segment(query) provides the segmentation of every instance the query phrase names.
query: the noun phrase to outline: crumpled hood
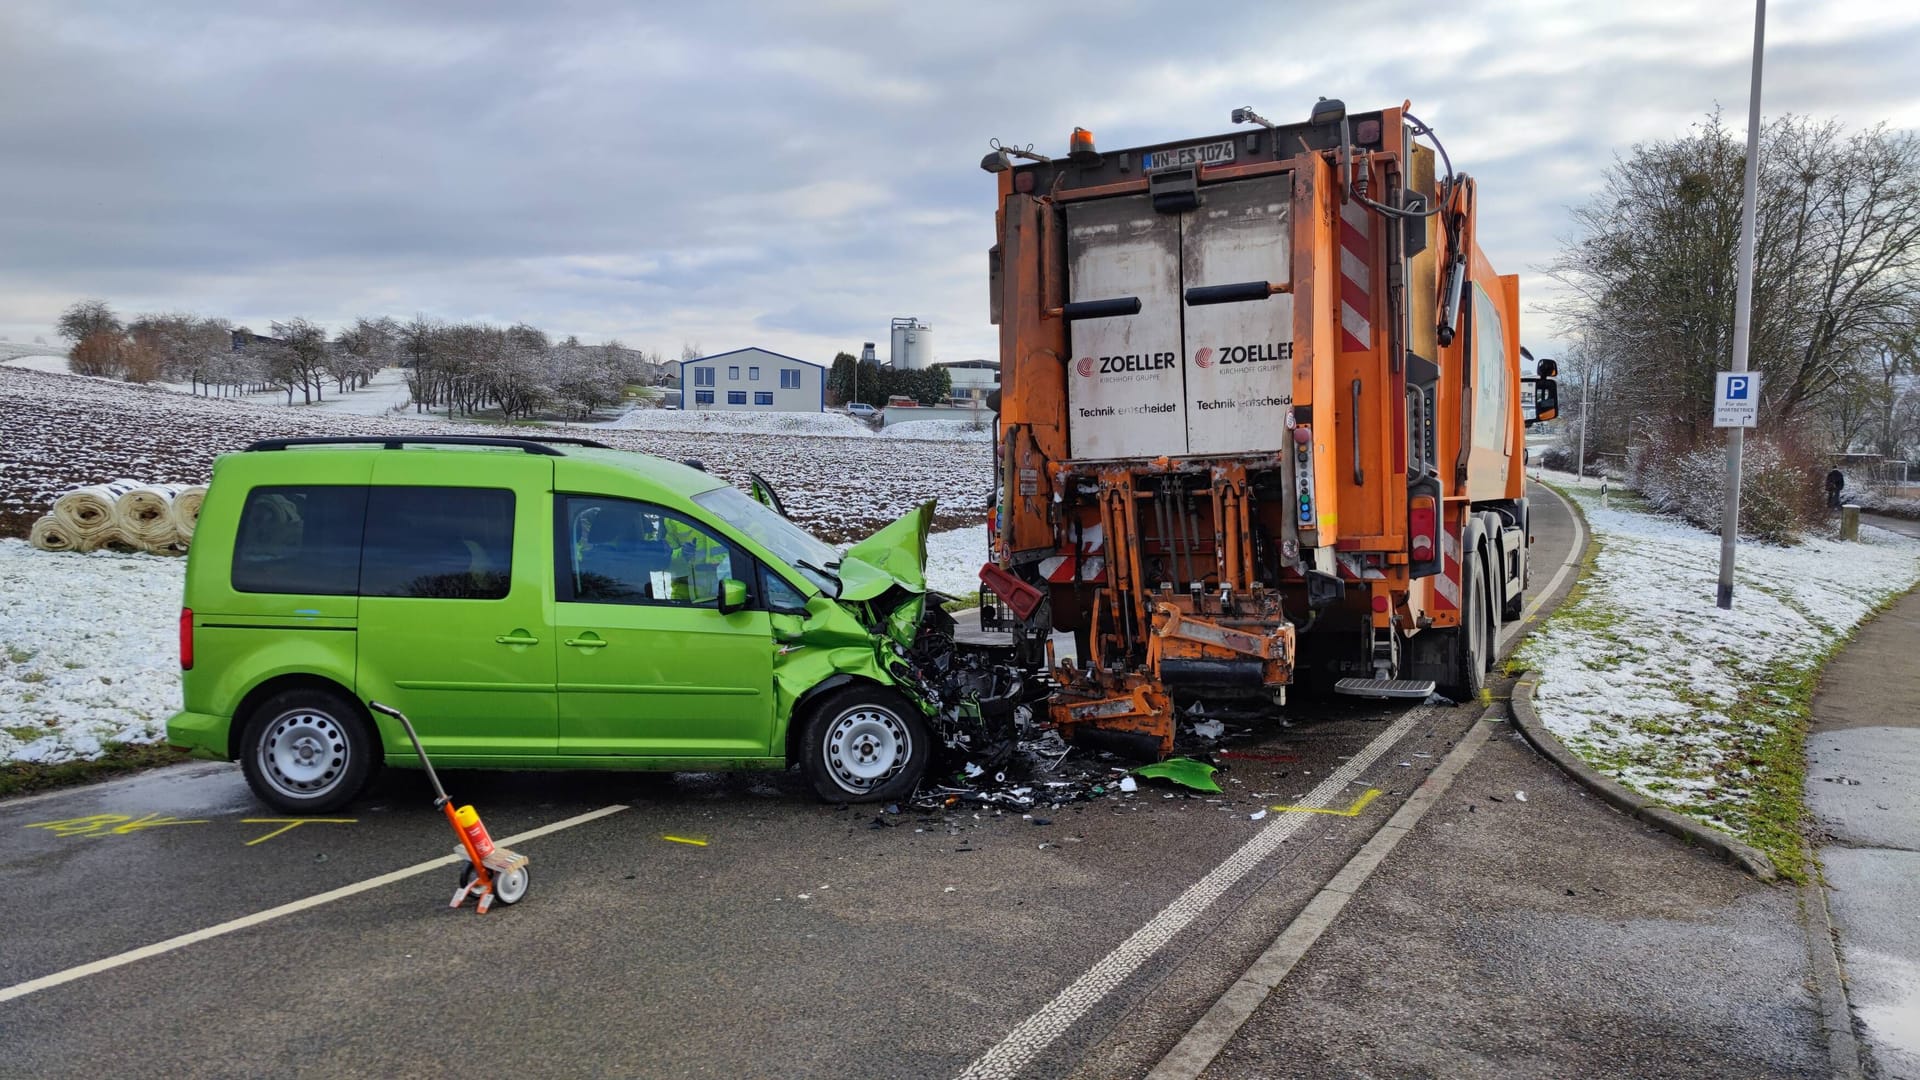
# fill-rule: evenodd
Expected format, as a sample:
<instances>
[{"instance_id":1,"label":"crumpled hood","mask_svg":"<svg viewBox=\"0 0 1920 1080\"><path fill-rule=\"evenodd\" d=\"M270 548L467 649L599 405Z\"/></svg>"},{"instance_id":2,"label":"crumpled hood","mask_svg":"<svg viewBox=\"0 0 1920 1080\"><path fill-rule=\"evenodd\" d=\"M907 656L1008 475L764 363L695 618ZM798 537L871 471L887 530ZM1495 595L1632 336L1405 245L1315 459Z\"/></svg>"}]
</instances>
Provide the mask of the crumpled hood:
<instances>
[{"instance_id":1,"label":"crumpled hood","mask_svg":"<svg viewBox=\"0 0 1920 1080\"><path fill-rule=\"evenodd\" d=\"M860 602L872 599L897 586L915 593L926 592L927 541L934 515L935 502L928 501L848 549L842 556L837 572L840 582L839 601Z\"/></svg>"}]
</instances>

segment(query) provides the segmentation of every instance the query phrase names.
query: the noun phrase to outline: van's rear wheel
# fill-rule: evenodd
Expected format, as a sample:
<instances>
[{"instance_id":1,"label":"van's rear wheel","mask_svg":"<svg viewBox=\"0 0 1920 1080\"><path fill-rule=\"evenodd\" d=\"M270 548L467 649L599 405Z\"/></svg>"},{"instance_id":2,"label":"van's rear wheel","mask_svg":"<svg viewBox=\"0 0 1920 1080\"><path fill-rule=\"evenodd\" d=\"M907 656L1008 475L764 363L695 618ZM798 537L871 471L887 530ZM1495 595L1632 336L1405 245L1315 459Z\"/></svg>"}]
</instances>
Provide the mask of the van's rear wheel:
<instances>
[{"instance_id":1,"label":"van's rear wheel","mask_svg":"<svg viewBox=\"0 0 1920 1080\"><path fill-rule=\"evenodd\" d=\"M280 692L260 704L253 712L243 733L241 759L246 779L257 796L276 809L289 814L317 814L339 809L357 796L369 778L378 751L369 726L352 703L341 694L313 688L299 688Z\"/></svg>"},{"instance_id":2,"label":"van's rear wheel","mask_svg":"<svg viewBox=\"0 0 1920 1080\"><path fill-rule=\"evenodd\" d=\"M927 727L918 710L898 692L879 686L854 684L828 695L811 710L803 736L802 768L817 794L827 802L874 802L904 798L913 792L926 768L933 749Z\"/></svg>"}]
</instances>

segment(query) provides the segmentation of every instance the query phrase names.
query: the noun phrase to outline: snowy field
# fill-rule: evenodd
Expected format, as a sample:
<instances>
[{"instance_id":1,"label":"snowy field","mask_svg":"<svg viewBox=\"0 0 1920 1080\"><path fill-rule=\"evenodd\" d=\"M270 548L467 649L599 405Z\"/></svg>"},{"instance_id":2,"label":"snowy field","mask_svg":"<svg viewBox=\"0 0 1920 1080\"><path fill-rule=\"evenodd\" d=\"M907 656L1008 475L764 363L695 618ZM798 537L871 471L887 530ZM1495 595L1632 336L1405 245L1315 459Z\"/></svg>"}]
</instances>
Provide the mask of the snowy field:
<instances>
[{"instance_id":1,"label":"snowy field","mask_svg":"<svg viewBox=\"0 0 1920 1080\"><path fill-rule=\"evenodd\" d=\"M137 554L40 552L17 539L0 540L0 765L15 762L53 763L99 757L108 742L152 743L163 740L166 718L181 707L176 630L184 584L185 560ZM985 526L934 533L929 540L928 580L934 590L961 595L978 589L977 570L987 557Z\"/></svg>"},{"instance_id":2,"label":"snowy field","mask_svg":"<svg viewBox=\"0 0 1920 1080\"><path fill-rule=\"evenodd\" d=\"M1767 764L1771 756L1797 765L1804 709L1791 689L1814 677L1829 650L1881 604L1920 581L1920 542L1864 525L1859 544L1812 538L1791 549L1744 542L1738 550L1734 607L1726 612L1715 606L1720 537L1670 518L1623 508L1617 485L1611 508L1602 508L1598 481L1548 472L1545 478L1577 499L1601 547L1580 595L1528 640L1517 659L1542 674L1535 701L1544 725L1590 762L1631 788L1753 843L1758 804L1783 790Z\"/></svg>"},{"instance_id":3,"label":"snowy field","mask_svg":"<svg viewBox=\"0 0 1920 1080\"><path fill-rule=\"evenodd\" d=\"M350 408L294 407L204 398L106 380L45 373L14 365L0 365L0 534L21 537L58 494L79 486L125 476L153 482L203 483L217 454L242 448L256 439L278 436L411 434L511 435L522 429L497 425L404 419L389 415L358 415ZM687 430L554 425L541 431L594 438L610 445L677 460L697 458L717 475L744 488L750 471L773 481L796 520L829 541L842 542L865 536L925 500L938 499L937 529L955 528L983 522L992 486L991 446L980 442L877 439L843 415L804 414L804 420L851 425L855 435L820 434L798 439L792 431L748 430L739 425L773 418L748 414L719 427ZM650 416L687 418L698 414L662 412Z\"/></svg>"},{"instance_id":4,"label":"snowy field","mask_svg":"<svg viewBox=\"0 0 1920 1080\"><path fill-rule=\"evenodd\" d=\"M944 440L986 442L991 443L994 437L990 420L984 424L977 426L971 421L961 420L915 420L889 424L876 434L884 438L916 440Z\"/></svg>"},{"instance_id":5,"label":"snowy field","mask_svg":"<svg viewBox=\"0 0 1920 1080\"><path fill-rule=\"evenodd\" d=\"M100 756L106 742L156 742L163 736L166 717L181 706L176 632L186 563L182 559L136 554L40 552L18 539L0 540L0 764L18 761L49 763Z\"/></svg>"}]
</instances>

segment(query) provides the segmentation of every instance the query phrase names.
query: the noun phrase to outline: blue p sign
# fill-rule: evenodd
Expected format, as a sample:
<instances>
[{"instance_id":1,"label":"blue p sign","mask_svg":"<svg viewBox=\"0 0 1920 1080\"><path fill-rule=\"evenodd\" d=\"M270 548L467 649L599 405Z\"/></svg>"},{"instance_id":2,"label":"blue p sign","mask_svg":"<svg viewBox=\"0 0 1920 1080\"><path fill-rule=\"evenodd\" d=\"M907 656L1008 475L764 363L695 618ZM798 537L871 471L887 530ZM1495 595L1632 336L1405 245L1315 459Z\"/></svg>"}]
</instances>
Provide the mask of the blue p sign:
<instances>
[{"instance_id":1,"label":"blue p sign","mask_svg":"<svg viewBox=\"0 0 1920 1080\"><path fill-rule=\"evenodd\" d=\"M1746 400L1748 396L1750 379L1740 376L1734 376L1727 379L1727 400Z\"/></svg>"}]
</instances>

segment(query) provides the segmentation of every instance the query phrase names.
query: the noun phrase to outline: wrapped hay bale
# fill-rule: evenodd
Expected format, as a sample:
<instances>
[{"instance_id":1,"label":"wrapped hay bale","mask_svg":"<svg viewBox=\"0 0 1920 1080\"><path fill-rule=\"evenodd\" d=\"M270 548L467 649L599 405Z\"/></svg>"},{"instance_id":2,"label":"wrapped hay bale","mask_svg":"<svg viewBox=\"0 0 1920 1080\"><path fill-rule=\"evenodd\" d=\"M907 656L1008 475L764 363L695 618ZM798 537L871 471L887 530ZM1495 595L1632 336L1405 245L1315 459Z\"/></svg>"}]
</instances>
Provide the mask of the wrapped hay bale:
<instances>
[{"instance_id":1,"label":"wrapped hay bale","mask_svg":"<svg viewBox=\"0 0 1920 1080\"><path fill-rule=\"evenodd\" d=\"M114 510L120 496L141 485L132 480L117 480L112 483L85 487L64 494L55 501L51 515L73 540L73 550L91 550L117 539Z\"/></svg>"},{"instance_id":2,"label":"wrapped hay bale","mask_svg":"<svg viewBox=\"0 0 1920 1080\"><path fill-rule=\"evenodd\" d=\"M164 553L180 543L171 507L172 501L182 489L182 485L141 485L122 494L114 506L114 525L121 538L132 547L155 553Z\"/></svg>"},{"instance_id":3,"label":"wrapped hay bale","mask_svg":"<svg viewBox=\"0 0 1920 1080\"><path fill-rule=\"evenodd\" d=\"M189 485L182 488L173 498L170 509L178 542L183 545L190 543L205 499L206 485Z\"/></svg>"},{"instance_id":4,"label":"wrapped hay bale","mask_svg":"<svg viewBox=\"0 0 1920 1080\"><path fill-rule=\"evenodd\" d=\"M78 545L72 534L50 513L36 520L31 529L29 543L36 548L49 551L66 551L75 550Z\"/></svg>"}]
</instances>

